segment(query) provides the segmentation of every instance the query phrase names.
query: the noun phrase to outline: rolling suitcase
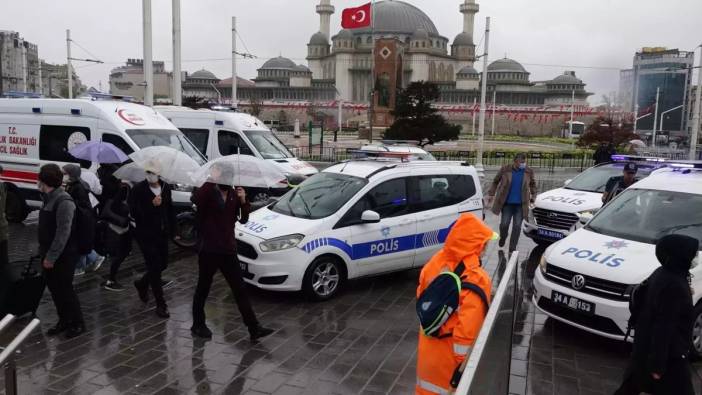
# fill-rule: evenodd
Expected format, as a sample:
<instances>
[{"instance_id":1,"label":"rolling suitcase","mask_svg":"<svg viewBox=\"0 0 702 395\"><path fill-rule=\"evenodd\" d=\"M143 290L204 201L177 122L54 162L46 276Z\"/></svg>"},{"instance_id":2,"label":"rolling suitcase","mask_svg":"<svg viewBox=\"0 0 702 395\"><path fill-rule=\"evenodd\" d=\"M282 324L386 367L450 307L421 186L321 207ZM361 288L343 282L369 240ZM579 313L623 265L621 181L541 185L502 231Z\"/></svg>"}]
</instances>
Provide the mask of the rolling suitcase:
<instances>
[{"instance_id":1,"label":"rolling suitcase","mask_svg":"<svg viewBox=\"0 0 702 395\"><path fill-rule=\"evenodd\" d=\"M5 288L4 290L0 289L0 317L9 314L20 316L30 313L35 315L42 297L45 286L45 280L38 268L39 257L33 257L26 261L14 262L3 268L0 277L0 287Z\"/></svg>"}]
</instances>

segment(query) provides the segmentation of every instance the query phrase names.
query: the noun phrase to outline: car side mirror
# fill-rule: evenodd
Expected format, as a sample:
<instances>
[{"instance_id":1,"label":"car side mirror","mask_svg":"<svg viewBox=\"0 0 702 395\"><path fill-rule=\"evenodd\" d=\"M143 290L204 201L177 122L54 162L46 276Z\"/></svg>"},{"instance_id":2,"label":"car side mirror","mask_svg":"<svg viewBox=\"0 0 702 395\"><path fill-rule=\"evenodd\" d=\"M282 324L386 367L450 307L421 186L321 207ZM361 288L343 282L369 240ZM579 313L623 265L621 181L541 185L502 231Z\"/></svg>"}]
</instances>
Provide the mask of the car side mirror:
<instances>
[{"instance_id":1,"label":"car side mirror","mask_svg":"<svg viewBox=\"0 0 702 395\"><path fill-rule=\"evenodd\" d=\"M380 222L380 215L376 212L371 210L367 210L362 213L361 217L361 221L364 223L376 223Z\"/></svg>"},{"instance_id":2,"label":"car side mirror","mask_svg":"<svg viewBox=\"0 0 702 395\"><path fill-rule=\"evenodd\" d=\"M572 181L572 179L568 179L564 181L564 185L566 186L570 184Z\"/></svg>"},{"instance_id":3,"label":"car side mirror","mask_svg":"<svg viewBox=\"0 0 702 395\"><path fill-rule=\"evenodd\" d=\"M594 217L594 215L590 213L582 213L584 214L580 214L579 219L580 224L585 225Z\"/></svg>"}]
</instances>

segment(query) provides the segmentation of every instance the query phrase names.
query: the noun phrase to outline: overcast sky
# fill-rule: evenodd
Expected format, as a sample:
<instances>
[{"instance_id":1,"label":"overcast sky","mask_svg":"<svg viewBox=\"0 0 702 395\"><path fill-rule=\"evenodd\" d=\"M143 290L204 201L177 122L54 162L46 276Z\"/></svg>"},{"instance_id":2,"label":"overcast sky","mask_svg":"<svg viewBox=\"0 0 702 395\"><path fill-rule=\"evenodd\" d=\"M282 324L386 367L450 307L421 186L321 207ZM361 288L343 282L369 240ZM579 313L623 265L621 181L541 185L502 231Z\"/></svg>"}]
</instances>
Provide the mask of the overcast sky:
<instances>
[{"instance_id":1,"label":"overcast sky","mask_svg":"<svg viewBox=\"0 0 702 395\"><path fill-rule=\"evenodd\" d=\"M568 69L573 69L586 82L588 90L595 93L590 102L601 103L601 95L618 90L618 69L630 67L635 50L643 46L661 46L691 50L702 41L702 1L698 0L490 0L479 0L480 10L476 17L475 41L481 41L486 16L491 16L490 61L506 56L522 63L531 74L531 81L550 79ZM257 68L268 58L281 54L305 65L306 44L313 33L319 30L319 19L314 9L319 0L182 0L182 47L183 69L192 72L205 67L222 79L231 75L231 16L237 16L239 33L244 42L238 42L239 50L245 51L244 44L258 59L238 61L239 76L255 78ZM106 63L102 65L79 63L74 67L85 85L97 87L100 81L106 88L110 69L124 63L126 58L142 58L142 9L140 0L113 1L101 0L3 0L0 15L0 29L18 31L25 39L38 45L40 59L64 63L66 54L65 29L71 29L74 41L93 55L74 46L73 57L97 57ZM424 11L434 22L441 34L452 40L462 29L462 15L457 11L462 0L405 0ZM172 69L171 0L153 0L154 60L165 60L168 70ZM337 11L332 17L332 35L340 29L340 15L343 8L363 4L365 0L331 0ZM482 63L475 66L481 71Z\"/></svg>"}]
</instances>

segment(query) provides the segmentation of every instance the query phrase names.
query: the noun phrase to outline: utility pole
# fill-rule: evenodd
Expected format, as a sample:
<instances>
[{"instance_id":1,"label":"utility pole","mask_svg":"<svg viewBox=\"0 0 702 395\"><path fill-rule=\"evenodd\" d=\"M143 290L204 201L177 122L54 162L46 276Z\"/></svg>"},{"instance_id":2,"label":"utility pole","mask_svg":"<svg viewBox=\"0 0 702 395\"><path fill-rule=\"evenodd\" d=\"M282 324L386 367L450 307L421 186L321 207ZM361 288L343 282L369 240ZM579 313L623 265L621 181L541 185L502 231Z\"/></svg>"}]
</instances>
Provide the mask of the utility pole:
<instances>
[{"instance_id":1,"label":"utility pole","mask_svg":"<svg viewBox=\"0 0 702 395\"><path fill-rule=\"evenodd\" d=\"M27 86L27 76L28 72L27 63L27 51L24 40L21 44L22 46L21 50L22 56L22 87L21 91L23 92L27 92L28 91Z\"/></svg>"},{"instance_id":2,"label":"utility pole","mask_svg":"<svg viewBox=\"0 0 702 395\"><path fill-rule=\"evenodd\" d=\"M655 109L654 116L653 131L652 136L653 140L652 145L654 148L657 146L656 141L656 128L658 119L659 97L660 89L658 86L656 92Z\"/></svg>"},{"instance_id":3,"label":"utility pole","mask_svg":"<svg viewBox=\"0 0 702 395\"><path fill-rule=\"evenodd\" d=\"M231 102L230 107L235 108L237 100L237 79L236 56L236 37L237 33L236 26L236 18L234 15L232 18L232 88Z\"/></svg>"},{"instance_id":4,"label":"utility pole","mask_svg":"<svg viewBox=\"0 0 702 395\"><path fill-rule=\"evenodd\" d=\"M144 105L149 106L153 106L154 93L153 78L152 47L152 28L151 5L151 0L142 0L143 10L143 70L145 85Z\"/></svg>"},{"instance_id":5,"label":"utility pole","mask_svg":"<svg viewBox=\"0 0 702 395\"><path fill-rule=\"evenodd\" d=\"M635 133L637 132L637 128L638 116L639 107L638 103L636 103L634 108L633 127L633 132Z\"/></svg>"},{"instance_id":6,"label":"utility pole","mask_svg":"<svg viewBox=\"0 0 702 395\"><path fill-rule=\"evenodd\" d=\"M342 100L341 95L339 95L338 100L338 129L336 133L334 133L334 142L337 142L338 134L341 133L342 129L343 122L342 120L343 104Z\"/></svg>"},{"instance_id":7,"label":"utility pole","mask_svg":"<svg viewBox=\"0 0 702 395\"><path fill-rule=\"evenodd\" d=\"M479 129L478 144L475 167L479 175L484 176L484 169L482 161L485 126L486 98L487 82L489 40L490 26L490 17L486 17L485 39L483 59L483 64L481 88L481 99L480 114Z\"/></svg>"},{"instance_id":8,"label":"utility pole","mask_svg":"<svg viewBox=\"0 0 702 395\"><path fill-rule=\"evenodd\" d=\"M68 98L71 99L73 98L73 88L71 60L71 46L70 29L66 29L67 52L67 59L66 68L67 72L68 90Z\"/></svg>"},{"instance_id":9,"label":"utility pole","mask_svg":"<svg viewBox=\"0 0 702 395\"><path fill-rule=\"evenodd\" d=\"M172 29L173 51L173 105L180 106L182 105L181 70L181 7L180 0L172 0Z\"/></svg>"},{"instance_id":10,"label":"utility pole","mask_svg":"<svg viewBox=\"0 0 702 395\"><path fill-rule=\"evenodd\" d=\"M477 98L474 97L473 104L471 111L472 125L472 136L475 136L475 126L476 122L475 115L475 107L477 102Z\"/></svg>"},{"instance_id":11,"label":"utility pole","mask_svg":"<svg viewBox=\"0 0 702 395\"><path fill-rule=\"evenodd\" d=\"M698 71L698 78L696 90L695 105L693 112L693 123L691 133L689 159L692 160L696 159L696 149L700 128L700 114L702 106L701 98L702 100L702 44L697 48L701 48L700 59L700 65Z\"/></svg>"},{"instance_id":12,"label":"utility pole","mask_svg":"<svg viewBox=\"0 0 702 395\"><path fill-rule=\"evenodd\" d=\"M571 106L570 113L569 135L568 138L572 137L573 128L574 116L574 108L575 94L575 90L572 90Z\"/></svg>"},{"instance_id":13,"label":"utility pole","mask_svg":"<svg viewBox=\"0 0 702 395\"><path fill-rule=\"evenodd\" d=\"M491 129L491 135L494 136L495 129L495 125L496 105L496 89L493 90L492 106L493 106L492 110Z\"/></svg>"}]
</instances>

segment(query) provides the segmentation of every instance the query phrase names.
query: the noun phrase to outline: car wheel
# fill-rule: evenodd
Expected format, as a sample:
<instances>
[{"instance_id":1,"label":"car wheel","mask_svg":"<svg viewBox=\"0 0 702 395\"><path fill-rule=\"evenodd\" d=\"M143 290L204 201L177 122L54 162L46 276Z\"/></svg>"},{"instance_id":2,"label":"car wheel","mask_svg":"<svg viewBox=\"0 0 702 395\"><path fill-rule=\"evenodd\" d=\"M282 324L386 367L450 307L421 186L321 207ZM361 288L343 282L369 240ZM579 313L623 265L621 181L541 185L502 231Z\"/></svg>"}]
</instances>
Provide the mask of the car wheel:
<instances>
[{"instance_id":1,"label":"car wheel","mask_svg":"<svg viewBox=\"0 0 702 395\"><path fill-rule=\"evenodd\" d=\"M694 323L692 333L692 341L693 345L692 354L695 360L702 360L702 301L700 301L695 308L693 315L694 319Z\"/></svg>"},{"instance_id":2,"label":"car wheel","mask_svg":"<svg viewBox=\"0 0 702 395\"><path fill-rule=\"evenodd\" d=\"M30 212L24 200L17 192L12 190L8 190L7 192L5 213L8 221L12 223L20 223L24 221L27 217Z\"/></svg>"},{"instance_id":3,"label":"car wheel","mask_svg":"<svg viewBox=\"0 0 702 395\"><path fill-rule=\"evenodd\" d=\"M267 202L270 198L270 196L268 192L264 191L260 191L255 193L254 194L251 201L253 203Z\"/></svg>"},{"instance_id":4,"label":"car wheel","mask_svg":"<svg viewBox=\"0 0 702 395\"><path fill-rule=\"evenodd\" d=\"M176 234L179 238L174 240L175 244L182 248L191 249L197 245L198 233L195 218L195 213L191 212L184 212L176 216Z\"/></svg>"},{"instance_id":5,"label":"car wheel","mask_svg":"<svg viewBox=\"0 0 702 395\"><path fill-rule=\"evenodd\" d=\"M342 287L345 275L342 265L338 260L331 257L320 257L314 261L308 268L303 279L303 290L310 299L317 301L329 300L337 294Z\"/></svg>"}]
</instances>

